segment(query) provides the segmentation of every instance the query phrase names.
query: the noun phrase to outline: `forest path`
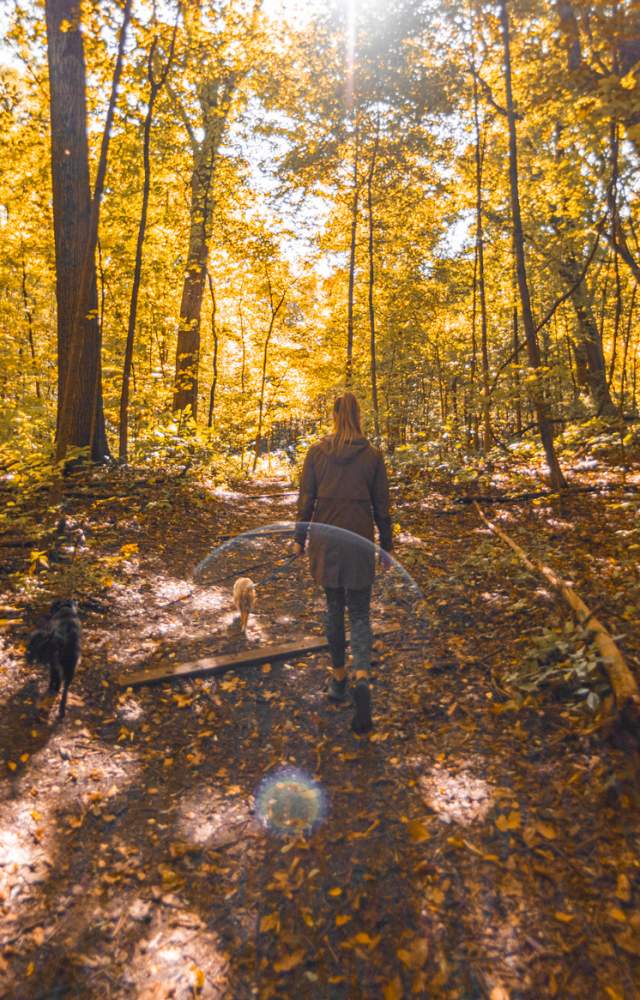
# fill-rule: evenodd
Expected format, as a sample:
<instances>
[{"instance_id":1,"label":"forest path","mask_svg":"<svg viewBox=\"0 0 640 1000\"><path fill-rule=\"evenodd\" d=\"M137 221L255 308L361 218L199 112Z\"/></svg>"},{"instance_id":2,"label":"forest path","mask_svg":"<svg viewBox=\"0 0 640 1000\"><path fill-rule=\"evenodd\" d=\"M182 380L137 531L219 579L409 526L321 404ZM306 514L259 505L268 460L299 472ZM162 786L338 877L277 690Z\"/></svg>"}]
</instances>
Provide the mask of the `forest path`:
<instances>
[{"instance_id":1,"label":"forest path","mask_svg":"<svg viewBox=\"0 0 640 1000\"><path fill-rule=\"evenodd\" d=\"M181 660L239 644L227 587L193 588L190 571L221 539L267 522L291 519L293 499L247 497L248 490L211 488L187 481L133 482L123 473L67 497L65 511L85 528L88 552L59 574L79 573L86 594L99 589L101 606L85 616L85 656L64 725L32 726L36 673L24 670L14 635L8 633L3 654L1 726L5 776L0 812L0 965L9 997L143 997L387 997L635 997L639 979L638 810L614 774L623 759L560 703L541 696L519 707L500 680L538 627L565 617L503 555L469 511L450 519L437 515L447 498L404 485L397 503L398 555L424 590L428 622L402 620L402 604L379 609L381 616L405 622L401 639L380 648L373 686L375 731L361 741L349 731L350 713L325 703L326 654L177 685L123 693L112 680L125 666ZM310 837L281 837L266 830L255 815L255 795L265 777L285 764L294 767L322 789L325 815ZM263 589L247 640L249 644L300 631L301 608L320 632L322 599L301 575ZM285 489L285 482L251 483L251 494Z\"/></svg>"}]
</instances>

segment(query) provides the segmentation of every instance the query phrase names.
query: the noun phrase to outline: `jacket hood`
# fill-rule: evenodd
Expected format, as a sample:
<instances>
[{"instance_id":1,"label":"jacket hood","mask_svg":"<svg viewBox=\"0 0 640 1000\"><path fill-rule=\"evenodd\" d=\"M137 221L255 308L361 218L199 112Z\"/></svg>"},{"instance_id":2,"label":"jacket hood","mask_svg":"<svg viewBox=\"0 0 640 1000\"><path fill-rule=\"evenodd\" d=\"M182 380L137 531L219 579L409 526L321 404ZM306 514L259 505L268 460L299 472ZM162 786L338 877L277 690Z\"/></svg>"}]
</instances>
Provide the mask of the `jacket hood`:
<instances>
[{"instance_id":1,"label":"jacket hood","mask_svg":"<svg viewBox=\"0 0 640 1000\"><path fill-rule=\"evenodd\" d=\"M364 438L359 438L334 449L333 436L329 436L320 442L320 447L322 451L331 456L333 460L340 464L347 464L353 460L360 454L369 447L369 442Z\"/></svg>"}]
</instances>

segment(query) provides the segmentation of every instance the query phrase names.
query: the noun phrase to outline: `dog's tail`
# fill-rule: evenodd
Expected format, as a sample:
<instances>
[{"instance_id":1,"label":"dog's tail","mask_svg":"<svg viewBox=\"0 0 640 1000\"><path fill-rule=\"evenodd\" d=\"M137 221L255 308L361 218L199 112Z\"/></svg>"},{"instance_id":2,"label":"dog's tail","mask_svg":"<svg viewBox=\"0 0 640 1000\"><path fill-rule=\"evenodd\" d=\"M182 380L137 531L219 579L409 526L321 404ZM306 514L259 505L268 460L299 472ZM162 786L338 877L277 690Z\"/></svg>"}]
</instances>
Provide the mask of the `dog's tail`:
<instances>
[{"instance_id":1,"label":"dog's tail","mask_svg":"<svg viewBox=\"0 0 640 1000\"><path fill-rule=\"evenodd\" d=\"M244 600L241 602L240 615L240 626L242 633L246 632L250 610L250 605L248 601Z\"/></svg>"},{"instance_id":2,"label":"dog's tail","mask_svg":"<svg viewBox=\"0 0 640 1000\"><path fill-rule=\"evenodd\" d=\"M242 633L246 631L249 615L255 603L255 586L248 580L245 587L238 596L238 608L240 612L240 625Z\"/></svg>"}]
</instances>

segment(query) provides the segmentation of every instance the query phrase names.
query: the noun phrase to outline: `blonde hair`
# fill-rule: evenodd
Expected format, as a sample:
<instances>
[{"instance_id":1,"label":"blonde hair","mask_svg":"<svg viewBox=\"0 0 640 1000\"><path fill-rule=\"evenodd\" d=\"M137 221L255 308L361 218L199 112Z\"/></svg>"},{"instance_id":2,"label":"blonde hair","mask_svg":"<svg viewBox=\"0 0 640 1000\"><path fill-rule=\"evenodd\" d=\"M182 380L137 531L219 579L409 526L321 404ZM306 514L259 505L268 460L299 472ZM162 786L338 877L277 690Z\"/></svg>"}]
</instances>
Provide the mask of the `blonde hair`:
<instances>
[{"instance_id":1,"label":"blonde hair","mask_svg":"<svg viewBox=\"0 0 640 1000\"><path fill-rule=\"evenodd\" d=\"M360 407L356 396L351 392L346 392L335 399L333 410L334 429L333 440L334 448L339 448L363 436L361 421Z\"/></svg>"}]
</instances>

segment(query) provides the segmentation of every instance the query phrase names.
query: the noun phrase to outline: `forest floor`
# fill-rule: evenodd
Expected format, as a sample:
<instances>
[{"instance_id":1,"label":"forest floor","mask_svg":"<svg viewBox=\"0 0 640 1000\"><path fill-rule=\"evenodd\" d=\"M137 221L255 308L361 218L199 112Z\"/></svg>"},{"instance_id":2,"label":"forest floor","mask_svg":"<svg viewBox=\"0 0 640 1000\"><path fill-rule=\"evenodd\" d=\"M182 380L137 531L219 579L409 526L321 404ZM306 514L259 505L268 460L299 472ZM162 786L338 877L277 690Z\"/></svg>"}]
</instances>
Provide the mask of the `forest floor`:
<instances>
[{"instance_id":1,"label":"forest floor","mask_svg":"<svg viewBox=\"0 0 640 1000\"><path fill-rule=\"evenodd\" d=\"M0 657L0 996L26 1000L62 998L308 997L313 998L602 998L630 1000L640 994L640 809L629 748L617 745L586 706L587 686L553 683L553 669L589 675L589 659L564 607L482 526L474 509L454 504L455 486L407 473L394 486L397 555L423 590L424 614L407 613L403 578L380 582L375 614L378 627L400 625L400 632L379 639L374 675L374 732L359 740L350 730L350 711L326 703L327 653L156 687L122 689L115 678L126 669L175 662L322 631L321 602L300 561L260 589L246 640L238 633L228 582L215 582L228 557L212 561L213 583L194 585L192 568L222 540L249 528L292 518L294 506L284 479L221 487L205 479L120 470L99 472L32 499L32 538L16 533L0 540L4 580ZM627 474L628 489L486 508L526 549L563 573L619 640L632 670L640 668L639 474ZM45 678L24 664L23 645L39 611L67 588L83 600L84 651L64 722L35 722L34 705ZM255 800L264 778L284 765L295 767L322 789L325 812L309 835L279 835L260 821ZM527 663L549 671L550 684L524 693L517 679ZM53 529L62 510L68 523L61 537ZM532 487L524 474L510 488ZM275 559L271 539L264 562Z\"/></svg>"}]
</instances>

